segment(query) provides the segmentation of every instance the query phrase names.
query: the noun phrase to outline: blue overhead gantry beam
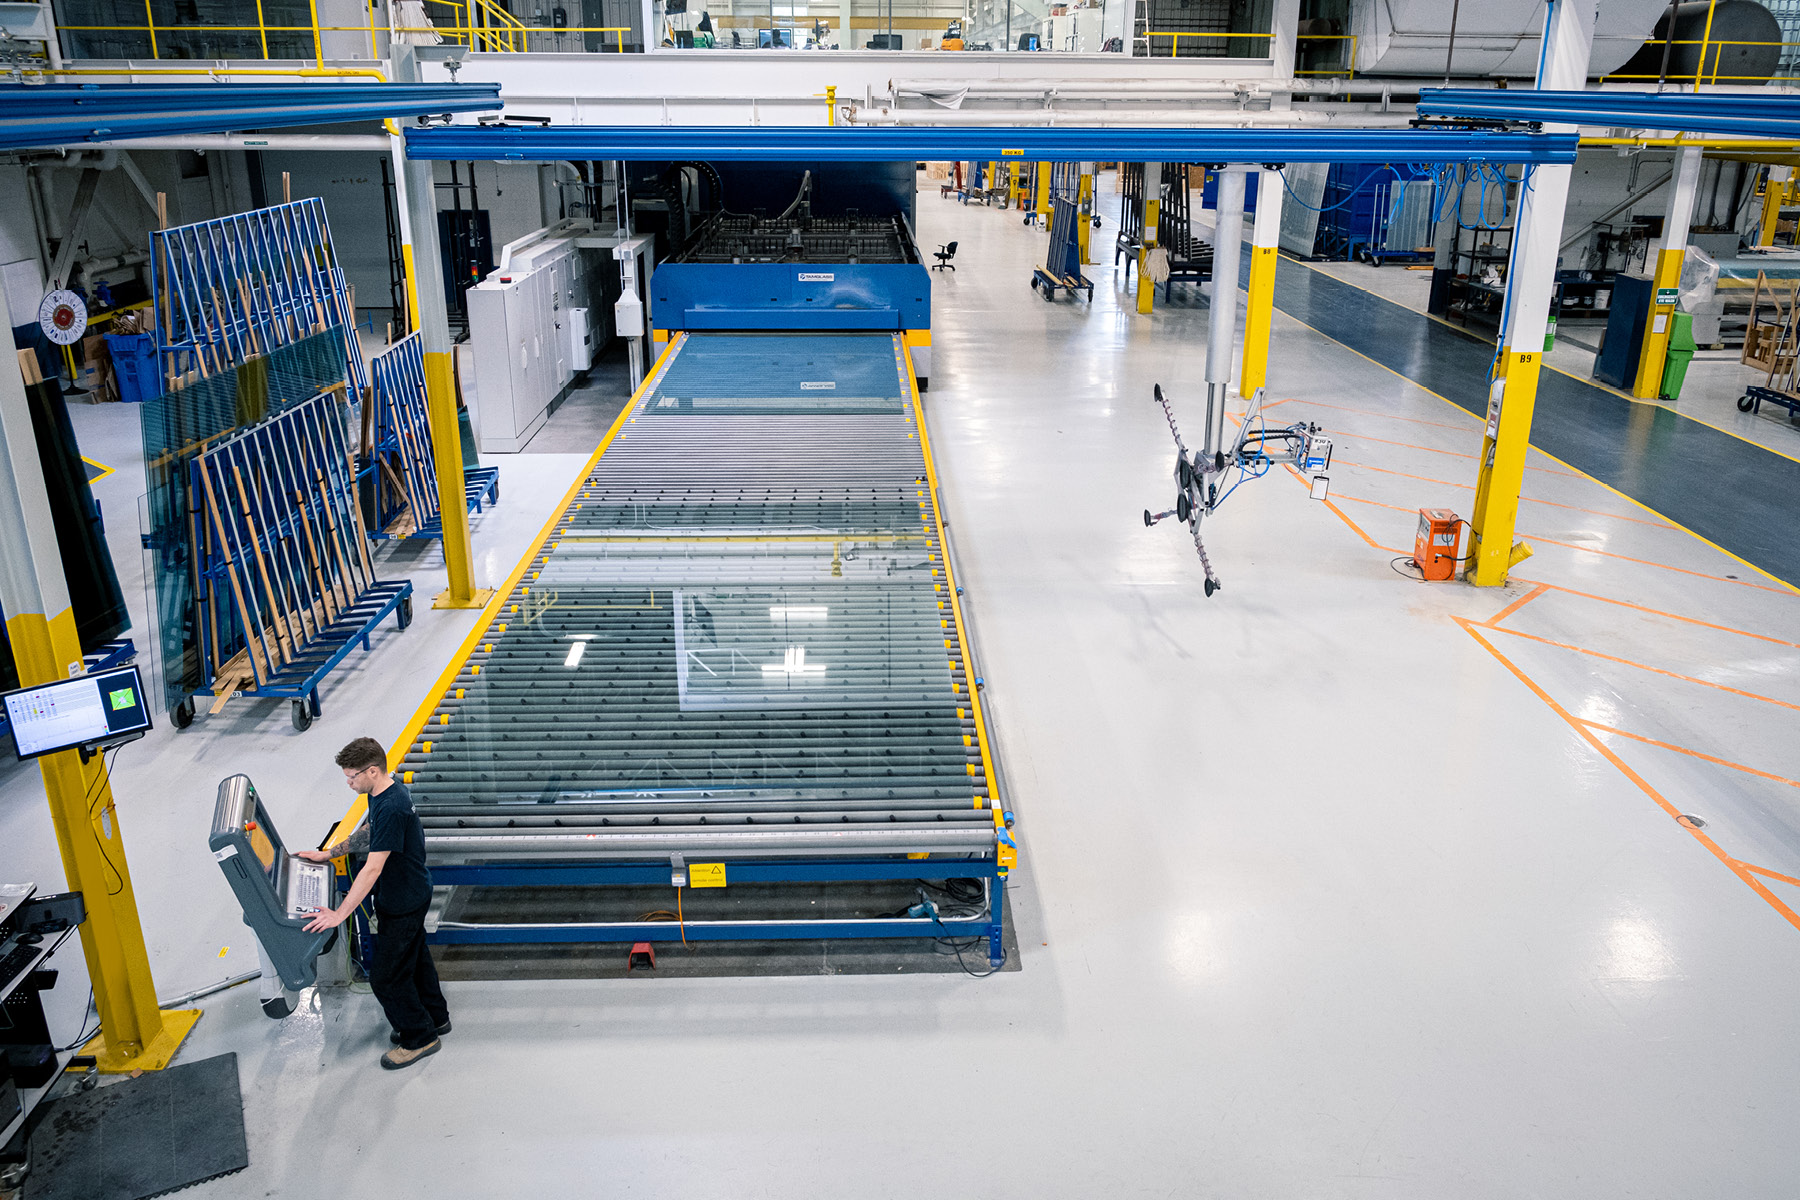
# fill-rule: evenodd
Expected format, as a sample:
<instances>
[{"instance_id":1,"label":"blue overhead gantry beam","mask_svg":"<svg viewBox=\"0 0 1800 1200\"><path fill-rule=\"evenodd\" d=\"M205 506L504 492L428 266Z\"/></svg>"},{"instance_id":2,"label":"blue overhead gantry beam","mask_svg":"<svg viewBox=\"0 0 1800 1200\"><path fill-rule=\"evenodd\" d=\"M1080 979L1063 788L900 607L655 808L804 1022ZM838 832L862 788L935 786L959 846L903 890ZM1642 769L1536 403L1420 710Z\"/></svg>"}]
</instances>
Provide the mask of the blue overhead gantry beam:
<instances>
[{"instance_id":1,"label":"blue overhead gantry beam","mask_svg":"<svg viewBox=\"0 0 1800 1200\"><path fill-rule=\"evenodd\" d=\"M410 116L493 111L501 108L498 83L408 84L368 82L289 83L0 85L0 149L22 149L176 134L230 132Z\"/></svg>"},{"instance_id":2,"label":"blue overhead gantry beam","mask_svg":"<svg viewBox=\"0 0 1800 1200\"><path fill-rule=\"evenodd\" d=\"M1567 91L1519 89L1477 89L1433 87L1421 89L1417 110L1421 116L1597 126L1777 138L1800 138L1800 95L1776 95L1661 93L1618 91Z\"/></svg>"},{"instance_id":3,"label":"blue overhead gantry beam","mask_svg":"<svg viewBox=\"0 0 1800 1200\"><path fill-rule=\"evenodd\" d=\"M455 124L406 131L406 153L413 160L553 160L866 162L907 160L1152 161L1244 163L1349 162L1374 163L1427 162L1574 163L1578 143L1575 135L1429 129L1363 130L1263 129L1188 127L879 127L757 126L748 127L595 125L532 127Z\"/></svg>"}]
</instances>

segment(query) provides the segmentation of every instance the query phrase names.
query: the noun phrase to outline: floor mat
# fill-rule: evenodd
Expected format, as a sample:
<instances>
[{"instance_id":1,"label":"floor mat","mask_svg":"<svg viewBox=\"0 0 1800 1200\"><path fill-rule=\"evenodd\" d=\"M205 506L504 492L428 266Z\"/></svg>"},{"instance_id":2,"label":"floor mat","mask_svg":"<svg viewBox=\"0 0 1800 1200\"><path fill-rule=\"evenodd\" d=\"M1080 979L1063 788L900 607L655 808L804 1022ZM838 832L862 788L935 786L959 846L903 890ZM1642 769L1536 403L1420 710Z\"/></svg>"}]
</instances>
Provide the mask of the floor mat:
<instances>
[{"instance_id":1,"label":"floor mat","mask_svg":"<svg viewBox=\"0 0 1800 1200\"><path fill-rule=\"evenodd\" d=\"M23 1194L24 1200L145 1200L246 1168L248 1161L236 1054L231 1053L122 1081L55 1100L31 1136L31 1168Z\"/></svg>"}]
</instances>

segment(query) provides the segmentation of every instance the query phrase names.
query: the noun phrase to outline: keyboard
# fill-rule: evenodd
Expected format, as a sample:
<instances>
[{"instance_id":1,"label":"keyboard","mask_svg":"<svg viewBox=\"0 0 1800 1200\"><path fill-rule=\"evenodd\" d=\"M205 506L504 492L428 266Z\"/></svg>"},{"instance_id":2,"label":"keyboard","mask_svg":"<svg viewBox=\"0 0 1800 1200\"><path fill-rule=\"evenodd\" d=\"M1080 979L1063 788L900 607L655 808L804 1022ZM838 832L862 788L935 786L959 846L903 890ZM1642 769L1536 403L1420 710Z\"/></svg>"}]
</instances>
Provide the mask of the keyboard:
<instances>
[{"instance_id":1,"label":"keyboard","mask_svg":"<svg viewBox=\"0 0 1800 1200\"><path fill-rule=\"evenodd\" d=\"M0 958L0 988L6 988L38 956L41 946L34 944L20 944Z\"/></svg>"}]
</instances>

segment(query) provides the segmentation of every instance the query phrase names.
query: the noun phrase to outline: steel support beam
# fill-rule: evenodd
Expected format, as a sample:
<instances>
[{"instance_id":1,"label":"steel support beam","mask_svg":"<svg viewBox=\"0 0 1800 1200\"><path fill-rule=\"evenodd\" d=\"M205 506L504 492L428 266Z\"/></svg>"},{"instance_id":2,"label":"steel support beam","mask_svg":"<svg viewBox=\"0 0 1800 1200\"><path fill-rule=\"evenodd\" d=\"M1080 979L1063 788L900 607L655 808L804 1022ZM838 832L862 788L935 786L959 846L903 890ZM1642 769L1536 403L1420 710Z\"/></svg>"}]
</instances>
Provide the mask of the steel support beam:
<instances>
[{"instance_id":1,"label":"steel support beam","mask_svg":"<svg viewBox=\"0 0 1800 1200\"><path fill-rule=\"evenodd\" d=\"M407 130L407 154L414 159L475 160L668 160L841 162L986 160L1266 163L1321 162L1419 162L1574 163L1578 140L1575 135L1433 129L1362 130L1156 126L1109 128L1071 127L652 126L590 125L540 128L459 124Z\"/></svg>"},{"instance_id":2,"label":"steel support beam","mask_svg":"<svg viewBox=\"0 0 1800 1200\"><path fill-rule=\"evenodd\" d=\"M1506 282L1497 373L1490 390L1489 418L1479 462L1474 508L1470 521L1470 566L1465 577L1479 587L1505 584L1510 567L1532 553L1527 545L1513 541L1555 277L1559 242L1571 172L1569 165L1547 164L1533 167L1529 185L1522 188ZM1537 86L1542 89L1580 87L1585 81L1596 15L1594 0L1552 0L1546 14Z\"/></svg>"},{"instance_id":3,"label":"steel support beam","mask_svg":"<svg viewBox=\"0 0 1800 1200\"><path fill-rule=\"evenodd\" d=\"M1147 268L1150 251L1156 247L1160 216L1161 162L1146 162L1143 167L1142 189L1140 196L1140 225L1141 231L1137 279L1137 312L1147 315L1152 312L1155 285L1149 278Z\"/></svg>"},{"instance_id":4,"label":"steel support beam","mask_svg":"<svg viewBox=\"0 0 1800 1200\"><path fill-rule=\"evenodd\" d=\"M1257 206L1253 222L1251 258L1247 291L1244 340L1239 389L1241 395L1249 396L1266 385L1272 326L1273 290L1278 260L1278 244L1285 187L1279 170L1264 168L1259 171Z\"/></svg>"},{"instance_id":5,"label":"steel support beam","mask_svg":"<svg viewBox=\"0 0 1800 1200\"><path fill-rule=\"evenodd\" d=\"M102 1031L84 1050L97 1056L101 1070L115 1073L166 1067L200 1015L199 1010L164 1012L158 1006L116 809L102 758L83 763L77 750L67 750L38 760L69 890L82 892L88 916L78 929ZM0 371L0 602L21 685L29 687L67 678L85 669L21 372L10 365ZM13 323L4 292L0 291L0 322Z\"/></svg>"},{"instance_id":6,"label":"steel support beam","mask_svg":"<svg viewBox=\"0 0 1800 1200\"><path fill-rule=\"evenodd\" d=\"M467 502L464 489L464 467L438 231L435 182L431 162L410 159L403 138L391 138L411 326L421 332L427 399L427 413L437 477L441 527L448 579L448 590L434 599L434 608L482 607L493 592L475 587ZM411 46L395 45L392 63L395 78L404 84L416 78L417 64Z\"/></svg>"},{"instance_id":7,"label":"steel support beam","mask_svg":"<svg viewBox=\"0 0 1800 1200\"><path fill-rule=\"evenodd\" d=\"M1698 146L1677 150L1675 179L1664 221L1664 238L1657 255L1654 271L1655 294L1645 329L1633 394L1640 398L1657 398L1660 394L1678 287L1696 198L1703 152Z\"/></svg>"},{"instance_id":8,"label":"steel support beam","mask_svg":"<svg viewBox=\"0 0 1800 1200\"><path fill-rule=\"evenodd\" d=\"M1207 421L1203 454L1210 459L1222 451L1225 444L1224 432L1226 401L1230 390L1236 337L1236 315L1246 187L1246 169L1229 167L1216 171L1217 222L1215 228L1208 334L1208 349L1205 376L1207 383Z\"/></svg>"}]
</instances>

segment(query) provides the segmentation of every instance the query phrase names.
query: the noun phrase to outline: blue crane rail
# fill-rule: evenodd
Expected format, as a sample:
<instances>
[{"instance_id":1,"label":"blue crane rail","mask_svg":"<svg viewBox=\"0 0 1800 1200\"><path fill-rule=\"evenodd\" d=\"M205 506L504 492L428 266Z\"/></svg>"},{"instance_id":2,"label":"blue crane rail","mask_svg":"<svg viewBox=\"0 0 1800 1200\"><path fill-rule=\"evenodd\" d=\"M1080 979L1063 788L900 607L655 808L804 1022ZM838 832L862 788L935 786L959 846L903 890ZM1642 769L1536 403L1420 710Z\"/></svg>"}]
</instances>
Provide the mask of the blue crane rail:
<instances>
[{"instance_id":1,"label":"blue crane rail","mask_svg":"<svg viewBox=\"0 0 1800 1200\"><path fill-rule=\"evenodd\" d=\"M1423 116L1579 125L1648 130L1664 130L1769 138L1800 137L1800 95L1659 93L1601 90L1568 91L1519 89L1421 88L1418 112Z\"/></svg>"},{"instance_id":2,"label":"blue crane rail","mask_svg":"<svg viewBox=\"0 0 1800 1200\"><path fill-rule=\"evenodd\" d=\"M1341 130L1180 127L1070 128L967 127L671 126L590 125L529 127L454 124L405 131L407 156L420 160L665 160L851 162L918 160L979 160L1267 163L1323 162L1542 163L1573 164L1578 146L1575 135L1446 129Z\"/></svg>"},{"instance_id":3,"label":"blue crane rail","mask_svg":"<svg viewBox=\"0 0 1800 1200\"><path fill-rule=\"evenodd\" d=\"M332 81L315 83L0 85L0 148L18 149L178 134L230 132L413 116L494 111L501 107L497 83L419 84Z\"/></svg>"}]
</instances>

